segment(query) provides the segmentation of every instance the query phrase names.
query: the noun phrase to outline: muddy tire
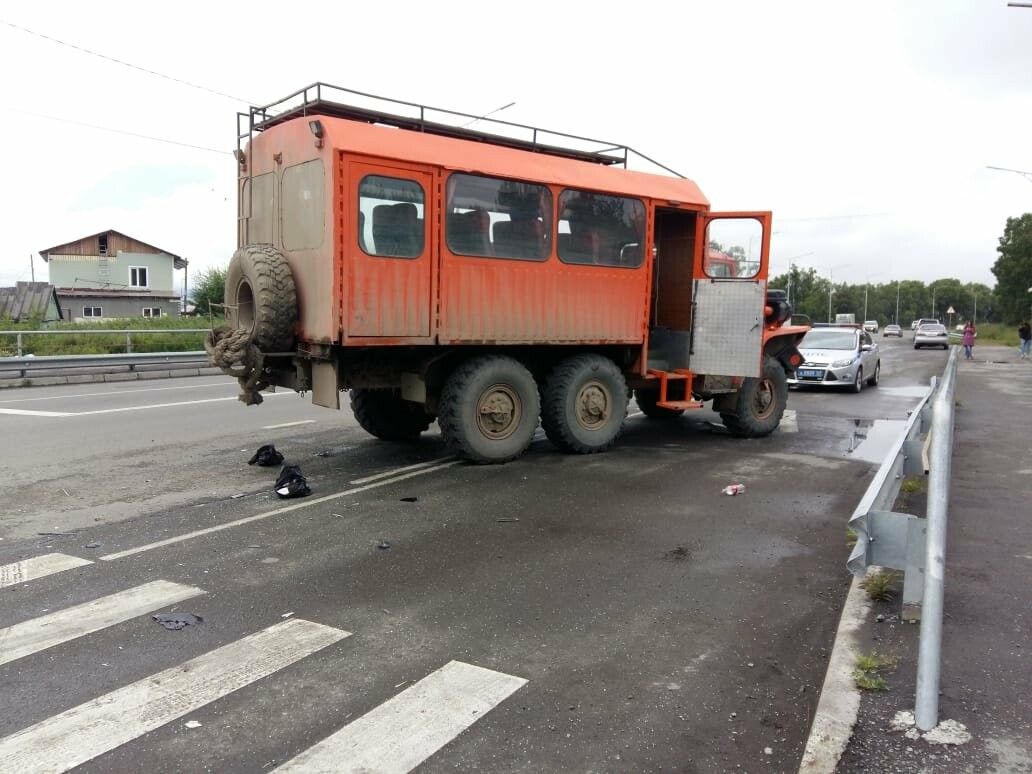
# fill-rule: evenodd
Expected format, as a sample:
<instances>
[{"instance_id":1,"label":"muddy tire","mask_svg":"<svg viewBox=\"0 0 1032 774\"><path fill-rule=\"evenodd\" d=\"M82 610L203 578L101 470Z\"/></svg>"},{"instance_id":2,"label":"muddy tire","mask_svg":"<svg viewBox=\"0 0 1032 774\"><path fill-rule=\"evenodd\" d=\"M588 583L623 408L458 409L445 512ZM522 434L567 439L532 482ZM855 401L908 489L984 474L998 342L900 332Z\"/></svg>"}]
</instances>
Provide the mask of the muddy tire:
<instances>
[{"instance_id":1,"label":"muddy tire","mask_svg":"<svg viewBox=\"0 0 1032 774\"><path fill-rule=\"evenodd\" d=\"M258 244L240 248L234 253L227 270L225 288L226 317L228 326L234 330L249 330L251 343L264 352L283 352L293 348L297 318L297 301L295 285L291 270L284 256L272 245Z\"/></svg>"},{"instance_id":2,"label":"muddy tire","mask_svg":"<svg viewBox=\"0 0 1032 774\"><path fill-rule=\"evenodd\" d=\"M740 388L736 413L722 413L721 417L730 434L739 437L760 437L768 435L778 427L787 403L787 377L781 365L772 357L764 356L762 375L758 378L746 378Z\"/></svg>"},{"instance_id":3,"label":"muddy tire","mask_svg":"<svg viewBox=\"0 0 1032 774\"><path fill-rule=\"evenodd\" d=\"M550 374L542 391L542 424L547 436L555 446L567 453L590 454L604 451L613 445L621 430L627 413L628 390L623 374L613 361L601 355L581 354L563 361Z\"/></svg>"},{"instance_id":4,"label":"muddy tire","mask_svg":"<svg viewBox=\"0 0 1032 774\"><path fill-rule=\"evenodd\" d=\"M401 399L400 392L395 389L356 389L350 391L351 408L358 423L365 431L377 438L387 441L409 441L417 439L421 433L428 429L432 420L424 411L422 405Z\"/></svg>"},{"instance_id":5,"label":"muddy tire","mask_svg":"<svg viewBox=\"0 0 1032 774\"><path fill-rule=\"evenodd\" d=\"M529 370L514 358L490 354L474 358L460 365L446 380L440 398L438 421L444 439L450 449L467 459L478 464L499 464L518 458L526 451L537 428L540 410L538 386Z\"/></svg>"},{"instance_id":6,"label":"muddy tire","mask_svg":"<svg viewBox=\"0 0 1032 774\"><path fill-rule=\"evenodd\" d=\"M673 409L656 406L660 393L656 390L646 390L638 389L634 391L635 400L639 408L646 417L653 419L665 419L674 418L683 415L684 409Z\"/></svg>"}]
</instances>

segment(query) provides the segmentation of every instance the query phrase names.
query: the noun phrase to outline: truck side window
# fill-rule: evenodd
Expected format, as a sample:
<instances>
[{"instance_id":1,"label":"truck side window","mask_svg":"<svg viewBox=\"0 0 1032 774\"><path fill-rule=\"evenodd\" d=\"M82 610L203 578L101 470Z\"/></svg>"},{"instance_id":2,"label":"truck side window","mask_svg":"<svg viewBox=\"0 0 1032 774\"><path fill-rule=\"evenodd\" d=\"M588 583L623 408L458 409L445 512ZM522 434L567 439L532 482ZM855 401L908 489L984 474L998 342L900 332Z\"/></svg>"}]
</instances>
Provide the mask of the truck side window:
<instances>
[{"instance_id":1,"label":"truck side window","mask_svg":"<svg viewBox=\"0 0 1032 774\"><path fill-rule=\"evenodd\" d=\"M425 241L424 191L418 183L411 180L374 175L366 175L359 185L358 242L363 251L372 256L407 258L416 258L423 254Z\"/></svg>"},{"instance_id":2,"label":"truck side window","mask_svg":"<svg viewBox=\"0 0 1032 774\"><path fill-rule=\"evenodd\" d=\"M558 253L560 260L566 263L635 268L642 265L644 255L645 225L645 206L640 200L566 188L559 196Z\"/></svg>"},{"instance_id":3,"label":"truck side window","mask_svg":"<svg viewBox=\"0 0 1032 774\"><path fill-rule=\"evenodd\" d=\"M545 261L551 253L552 193L547 187L519 181L456 173L448 180L445 222L445 240L448 248L453 254L486 257Z\"/></svg>"}]
</instances>

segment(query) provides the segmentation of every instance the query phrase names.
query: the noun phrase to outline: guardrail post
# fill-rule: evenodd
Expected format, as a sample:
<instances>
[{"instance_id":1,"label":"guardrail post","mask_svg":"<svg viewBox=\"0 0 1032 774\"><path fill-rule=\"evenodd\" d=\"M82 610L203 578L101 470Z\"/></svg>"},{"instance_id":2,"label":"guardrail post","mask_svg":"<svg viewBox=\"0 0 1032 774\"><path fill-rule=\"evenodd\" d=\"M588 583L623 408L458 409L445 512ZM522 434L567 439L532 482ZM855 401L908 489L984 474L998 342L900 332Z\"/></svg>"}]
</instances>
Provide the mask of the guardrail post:
<instances>
[{"instance_id":1,"label":"guardrail post","mask_svg":"<svg viewBox=\"0 0 1032 774\"><path fill-rule=\"evenodd\" d=\"M22 335L20 331L17 335L16 342L17 357L23 357L22 340Z\"/></svg>"},{"instance_id":2,"label":"guardrail post","mask_svg":"<svg viewBox=\"0 0 1032 774\"><path fill-rule=\"evenodd\" d=\"M131 336L131 332L127 331L126 334L126 353L131 355L132 351Z\"/></svg>"},{"instance_id":3,"label":"guardrail post","mask_svg":"<svg viewBox=\"0 0 1032 774\"><path fill-rule=\"evenodd\" d=\"M929 731L937 725L940 681L946 538L954 420L953 404L956 375L957 348L953 346L941 386L934 400L932 422L926 528L924 591L921 616L915 707L916 727L922 731Z\"/></svg>"}]
</instances>

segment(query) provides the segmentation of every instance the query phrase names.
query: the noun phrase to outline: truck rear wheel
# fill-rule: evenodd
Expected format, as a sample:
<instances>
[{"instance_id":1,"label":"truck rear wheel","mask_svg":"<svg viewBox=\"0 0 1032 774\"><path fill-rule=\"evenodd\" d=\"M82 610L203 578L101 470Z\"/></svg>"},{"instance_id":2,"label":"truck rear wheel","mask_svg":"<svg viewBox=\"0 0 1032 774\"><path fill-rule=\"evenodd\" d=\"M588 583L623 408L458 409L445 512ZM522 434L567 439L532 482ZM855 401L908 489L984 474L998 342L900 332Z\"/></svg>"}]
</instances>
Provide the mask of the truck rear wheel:
<instances>
[{"instance_id":1,"label":"truck rear wheel","mask_svg":"<svg viewBox=\"0 0 1032 774\"><path fill-rule=\"evenodd\" d=\"M515 459L523 454L531 442L538 423L540 404L537 384L528 369L512 357L491 355L474 358L462 364L447 378L441 394L438 421L443 437L450 448L467 459L480 464L497 464Z\"/></svg>"},{"instance_id":2,"label":"truck rear wheel","mask_svg":"<svg viewBox=\"0 0 1032 774\"><path fill-rule=\"evenodd\" d=\"M769 434L778 427L787 403L787 377L782 367L777 360L769 356L764 356L762 375L758 378L745 378L739 392L736 413L721 413L722 420L731 434L740 437L761 437Z\"/></svg>"},{"instance_id":3,"label":"truck rear wheel","mask_svg":"<svg viewBox=\"0 0 1032 774\"><path fill-rule=\"evenodd\" d=\"M282 253L269 244L252 244L238 249L234 254L227 269L225 288L226 320L231 329L249 331L251 343L262 352L279 352L289 350L294 344L294 330L297 320L297 303L295 285L290 267Z\"/></svg>"},{"instance_id":4,"label":"truck rear wheel","mask_svg":"<svg viewBox=\"0 0 1032 774\"><path fill-rule=\"evenodd\" d=\"M588 454L605 451L614 443L621 430L626 417L628 394L626 382L622 373L613 361L606 357L592 354L581 354L563 361L552 371L543 389L542 422L547 436L558 448L567 453Z\"/></svg>"},{"instance_id":5,"label":"truck rear wheel","mask_svg":"<svg viewBox=\"0 0 1032 774\"><path fill-rule=\"evenodd\" d=\"M432 420L425 413L421 405L400 399L400 391L393 389L373 389L355 388L350 391L352 411L360 426L368 433L382 440L391 441L409 441L418 438L420 434L429 428Z\"/></svg>"},{"instance_id":6,"label":"truck rear wheel","mask_svg":"<svg viewBox=\"0 0 1032 774\"><path fill-rule=\"evenodd\" d=\"M636 403L644 415L652 419L673 418L683 415L684 409L674 409L661 407L656 405L659 398L659 390L648 390L636 389L634 392Z\"/></svg>"}]
</instances>

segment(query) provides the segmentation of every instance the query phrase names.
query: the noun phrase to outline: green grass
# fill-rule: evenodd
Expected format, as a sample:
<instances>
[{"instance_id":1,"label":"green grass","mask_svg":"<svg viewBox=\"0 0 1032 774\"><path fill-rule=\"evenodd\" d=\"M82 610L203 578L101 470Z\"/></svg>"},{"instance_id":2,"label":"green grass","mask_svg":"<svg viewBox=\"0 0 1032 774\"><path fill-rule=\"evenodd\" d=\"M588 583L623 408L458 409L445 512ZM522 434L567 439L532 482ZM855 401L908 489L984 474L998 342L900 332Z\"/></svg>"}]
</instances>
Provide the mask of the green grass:
<instances>
[{"instance_id":1,"label":"green grass","mask_svg":"<svg viewBox=\"0 0 1032 774\"><path fill-rule=\"evenodd\" d=\"M876 601L889 601L895 594L900 573L892 571L871 572L859 585L866 591L869 598Z\"/></svg>"},{"instance_id":2,"label":"green grass","mask_svg":"<svg viewBox=\"0 0 1032 774\"><path fill-rule=\"evenodd\" d=\"M858 535L856 531L851 528L847 528L846 533L847 547L851 549L856 545L858 539Z\"/></svg>"},{"instance_id":3,"label":"green grass","mask_svg":"<svg viewBox=\"0 0 1032 774\"><path fill-rule=\"evenodd\" d=\"M862 690L879 691L887 690L888 686L882 672L894 668L896 663L896 659L873 651L868 654L859 654L853 675L856 686Z\"/></svg>"},{"instance_id":4,"label":"green grass","mask_svg":"<svg viewBox=\"0 0 1032 774\"><path fill-rule=\"evenodd\" d=\"M57 323L44 326L32 323L13 323L8 320L0 320L0 330L21 331L48 330L68 331L68 335L22 335L22 353L36 355L117 354L126 352L126 334L96 335L75 335L85 330L102 330L121 329L144 330L149 332L132 334L132 352L162 352L195 351L203 349L204 333L175 334L169 331L188 328L207 329L210 321L206 318L162 317L158 318L113 318L93 323ZM13 356L17 354L17 340L15 334L0 335L0 356ZM216 319L214 325L221 325L224 320Z\"/></svg>"},{"instance_id":5,"label":"green grass","mask_svg":"<svg viewBox=\"0 0 1032 774\"><path fill-rule=\"evenodd\" d=\"M920 492L925 489L925 478L918 476L912 476L905 478L900 487L900 491L908 494Z\"/></svg>"},{"instance_id":6,"label":"green grass","mask_svg":"<svg viewBox=\"0 0 1032 774\"><path fill-rule=\"evenodd\" d=\"M977 334L975 345L976 350L979 345L994 345L1018 347L1019 342L1017 332L1017 325L1006 325L1002 323L982 323L976 326ZM950 333L961 333L951 329ZM959 343L959 339L954 342L951 338L951 343Z\"/></svg>"}]
</instances>

